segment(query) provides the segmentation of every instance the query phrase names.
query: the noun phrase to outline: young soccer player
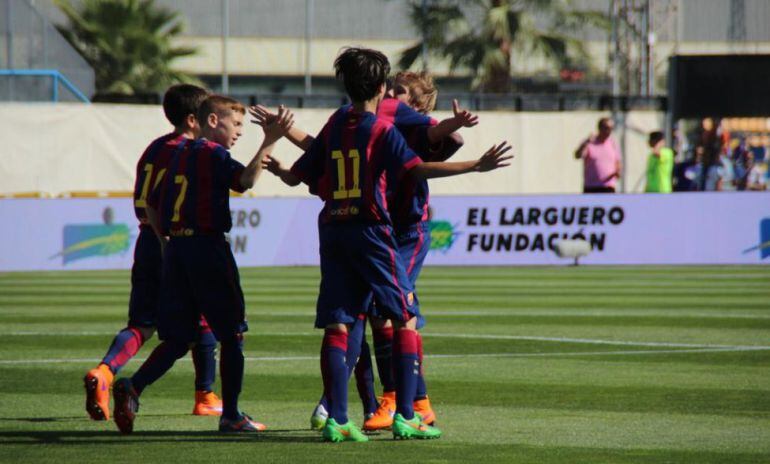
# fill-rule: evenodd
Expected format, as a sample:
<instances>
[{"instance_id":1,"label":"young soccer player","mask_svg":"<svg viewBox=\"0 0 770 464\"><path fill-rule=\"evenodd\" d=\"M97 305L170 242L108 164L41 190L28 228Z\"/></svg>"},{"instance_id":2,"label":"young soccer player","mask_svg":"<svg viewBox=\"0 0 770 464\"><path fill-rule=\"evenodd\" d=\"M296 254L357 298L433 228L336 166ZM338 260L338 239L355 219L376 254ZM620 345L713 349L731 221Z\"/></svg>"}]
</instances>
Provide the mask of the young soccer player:
<instances>
[{"instance_id":1,"label":"young soccer player","mask_svg":"<svg viewBox=\"0 0 770 464\"><path fill-rule=\"evenodd\" d=\"M408 147L394 125L374 115L385 94L385 81L390 68L387 58L378 51L349 47L335 59L335 74L342 79L352 104L344 106L334 113L309 148L289 170L275 168L275 172L286 184L295 185L304 182L325 201L319 220L319 231L322 278L317 306L316 327L325 329L321 355L322 376L329 403L329 417L321 433L326 441L368 441L347 416L347 384L349 373L345 358L355 358L348 349L360 349L360 344L349 344L348 335L350 327L368 307L371 293L381 314L394 321L394 361L397 383L397 410L392 431L395 438L438 438L442 432L425 424L414 414L412 403L415 396L417 355L416 318L419 314L419 304L397 250L390 217L386 206L388 190L407 173L418 178L438 177L474 171L486 171L507 165L509 146L505 143L493 147L478 160L460 163L425 163Z\"/></svg>"},{"instance_id":2,"label":"young soccer player","mask_svg":"<svg viewBox=\"0 0 770 464\"><path fill-rule=\"evenodd\" d=\"M454 117L439 123L426 115L434 108L437 92L429 74L425 73L401 72L395 77L393 94L379 103L376 116L393 124L405 138L408 146L426 161L445 161L462 146L462 138L454 131L435 143L431 142L430 133L436 137L456 127L471 127L477 125L478 117L465 110L461 110L457 102L453 102ZM348 344L361 342L360 357L347 356L348 368L355 372L358 390L364 406L364 430L378 430L391 426L395 412L395 383L391 363L393 330L389 320L371 316L378 370L385 391L379 404L374 393L372 368L368 344L365 335L365 320L359 320L352 327L348 336ZM393 220L399 252L407 268L410 280L415 283L429 246L429 236L426 223L428 191L427 182L404 178L388 202L388 208ZM429 425L435 421L435 415L430 404L421 370L418 380L418 392L414 406ZM324 394L311 416L311 429L322 430L328 416L328 401ZM287 138L302 149L308 149L314 138L295 126L287 133ZM263 125L277 116L264 107L258 106L250 109L255 123ZM270 170L281 165L274 160L268 160L266 166Z\"/></svg>"},{"instance_id":3,"label":"young soccer player","mask_svg":"<svg viewBox=\"0 0 770 464\"><path fill-rule=\"evenodd\" d=\"M415 285L430 246L430 232L427 224L429 191L427 181L406 177L393 192L389 207L399 253L405 264L410 281ZM375 353L379 377L383 388L383 394L376 409L364 422L364 430L373 431L391 427L396 407L395 382L391 365L393 330L390 321L376 316L376 308L372 309L369 318L372 328ZM405 103L418 112L426 115L434 109L437 93L432 77L426 72L419 73L404 71L397 74L394 80L392 91L396 100ZM425 126L399 127L410 147L425 161L443 161L449 158L461 147L463 142L459 134L453 133L437 143L430 143ZM431 406L423 373L422 336L418 330L418 353L420 364L414 408L426 424L432 425L435 421L435 413ZM375 395L371 391L374 385L368 381L373 378L368 346L362 346L362 352L355 369L357 384L367 392L360 395L369 398L368 404L378 404L370 399ZM469 112L459 109L456 99L453 103L454 114L463 113L475 119ZM417 328L421 329L425 322L419 318Z\"/></svg>"},{"instance_id":4,"label":"young soccer player","mask_svg":"<svg viewBox=\"0 0 770 464\"><path fill-rule=\"evenodd\" d=\"M161 250L157 237L149 225L145 209L148 194L161 178L173 153L181 148L186 141L197 138L200 129L195 116L201 102L208 97L208 91L193 85L181 84L170 87L164 96L163 107L166 118L174 127L174 131L158 138L151 143L138 161L134 195L135 213L140 223L131 276L132 285L129 306L128 326L119 332L99 365L87 373L84 379L86 394L86 410L93 420L109 420L110 389L114 377L154 333L157 321L158 294L161 277ZM221 411L221 400L211 391L215 376L215 356L216 340L203 322L193 354L195 369L195 401L193 415L219 415Z\"/></svg>"},{"instance_id":5,"label":"young soccer player","mask_svg":"<svg viewBox=\"0 0 770 464\"><path fill-rule=\"evenodd\" d=\"M252 187L261 171L261 158L271 151L274 144L292 124L292 116L282 108L278 120L266 130L262 145L247 167L232 159L228 151L242 134L242 124L245 108L235 100L214 94L203 102L198 113L203 138L188 142L172 160L160 185L148 198L147 212L150 223L164 244L163 267L158 326L161 342L154 375L144 378L141 384L135 378L118 380L115 385L115 421L122 432L131 433L142 390L165 372L187 351L189 343L194 342L199 318L204 315L221 346L220 372L222 384L223 409L219 424L220 432L254 432L264 430L265 426L240 411L237 405L243 378L244 361L242 349L243 334L247 329L244 300L236 264L224 234L232 227L229 204L229 190L242 192Z\"/></svg>"}]
</instances>

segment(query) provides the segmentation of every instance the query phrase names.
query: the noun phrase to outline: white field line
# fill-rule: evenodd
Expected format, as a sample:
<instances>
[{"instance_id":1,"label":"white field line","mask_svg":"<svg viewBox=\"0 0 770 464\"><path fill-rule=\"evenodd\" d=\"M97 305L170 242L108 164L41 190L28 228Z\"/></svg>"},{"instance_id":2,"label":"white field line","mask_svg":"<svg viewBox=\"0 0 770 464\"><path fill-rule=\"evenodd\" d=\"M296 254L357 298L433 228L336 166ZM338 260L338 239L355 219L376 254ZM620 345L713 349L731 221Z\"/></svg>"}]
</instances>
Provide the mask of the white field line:
<instances>
[{"instance_id":1,"label":"white field line","mask_svg":"<svg viewBox=\"0 0 770 464\"><path fill-rule=\"evenodd\" d=\"M458 334L425 332L424 337L471 339L536 341L548 342L626 346L641 346L671 348L691 348L741 350L759 350L770 349L770 346L754 345L695 344L691 343L653 342L575 338L513 335L475 334ZM86 331L80 332L43 332L20 331L4 333L0 332L0 336L66 336L113 335L117 332L90 332ZM279 336L320 337L322 332L272 332L260 333L252 332L247 334L252 337Z\"/></svg>"},{"instance_id":2,"label":"white field line","mask_svg":"<svg viewBox=\"0 0 770 464\"><path fill-rule=\"evenodd\" d=\"M554 357L603 356L618 356L695 353L756 351L770 350L770 347L756 346L758 347L737 347L667 350L648 350L581 352L528 353L491 353L467 354L425 355L430 359L479 358L507 358ZM64 359L42 359L0 360L0 365L50 364L81 363L97 363L101 359L93 358L66 358ZM264 357L244 357L245 361L254 362L318 361L318 356L287 356L283 357L271 356ZM132 358L137 362L144 362L147 358ZM181 361L192 362L191 357L184 357Z\"/></svg>"}]
</instances>

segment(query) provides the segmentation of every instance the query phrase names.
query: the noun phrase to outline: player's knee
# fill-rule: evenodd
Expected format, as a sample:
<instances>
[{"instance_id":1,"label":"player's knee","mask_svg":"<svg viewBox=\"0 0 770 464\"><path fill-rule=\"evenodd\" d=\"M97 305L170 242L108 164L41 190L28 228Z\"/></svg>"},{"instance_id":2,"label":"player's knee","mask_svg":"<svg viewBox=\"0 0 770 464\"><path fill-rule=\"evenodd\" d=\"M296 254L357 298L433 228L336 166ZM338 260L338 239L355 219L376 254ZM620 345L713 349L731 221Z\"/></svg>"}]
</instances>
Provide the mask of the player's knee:
<instances>
[{"instance_id":1,"label":"player's knee","mask_svg":"<svg viewBox=\"0 0 770 464\"><path fill-rule=\"evenodd\" d=\"M412 330L416 330L417 322L417 317L412 316L409 320L405 321L399 321L393 320L393 326L395 330L405 330L403 329Z\"/></svg>"},{"instance_id":2,"label":"player's knee","mask_svg":"<svg viewBox=\"0 0 770 464\"><path fill-rule=\"evenodd\" d=\"M151 338L154 334L156 330L157 329L153 326L149 327L133 327L134 329L138 331L141 336L143 341L146 341Z\"/></svg>"},{"instance_id":3,"label":"player's knee","mask_svg":"<svg viewBox=\"0 0 770 464\"><path fill-rule=\"evenodd\" d=\"M241 348L243 344L243 340L244 338L243 333L236 333L231 336L223 337L220 341L220 343L222 350L229 349L232 347L236 347Z\"/></svg>"},{"instance_id":4,"label":"player's knee","mask_svg":"<svg viewBox=\"0 0 770 464\"><path fill-rule=\"evenodd\" d=\"M333 324L328 324L325 328L326 331L340 331L344 333L348 333L348 327L346 324L340 323L331 323Z\"/></svg>"},{"instance_id":5,"label":"player's knee","mask_svg":"<svg viewBox=\"0 0 770 464\"><path fill-rule=\"evenodd\" d=\"M381 317L370 316L369 320L371 325L373 329L380 329L392 327L392 323L389 319L379 318Z\"/></svg>"}]
</instances>

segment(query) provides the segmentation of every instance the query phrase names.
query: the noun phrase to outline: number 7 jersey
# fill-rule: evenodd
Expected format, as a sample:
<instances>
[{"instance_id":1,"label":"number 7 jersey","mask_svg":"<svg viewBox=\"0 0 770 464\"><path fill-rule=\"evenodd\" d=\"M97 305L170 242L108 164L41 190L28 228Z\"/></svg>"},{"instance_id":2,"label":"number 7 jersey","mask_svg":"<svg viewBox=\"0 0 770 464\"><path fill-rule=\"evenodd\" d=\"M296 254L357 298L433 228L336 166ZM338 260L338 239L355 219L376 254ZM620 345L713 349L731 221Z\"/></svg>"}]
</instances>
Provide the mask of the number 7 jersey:
<instances>
[{"instance_id":1,"label":"number 7 jersey","mask_svg":"<svg viewBox=\"0 0 770 464\"><path fill-rule=\"evenodd\" d=\"M310 192L316 194L326 203L320 215L320 223L345 222L356 222L378 224L392 224L388 211L387 197L389 188L388 182L397 182L405 172L423 161L411 150L393 124L369 112L357 113L350 104L338 109L330 118L310 147L292 166L291 172L303 182L310 186Z\"/></svg>"},{"instance_id":2,"label":"number 7 jersey","mask_svg":"<svg viewBox=\"0 0 770 464\"><path fill-rule=\"evenodd\" d=\"M136 216L140 223L140 227L149 227L145 209L150 194L158 185L163 178L169 163L176 152L183 148L187 140L182 134L169 133L156 139L149 145L140 158L137 164L134 192L134 207Z\"/></svg>"},{"instance_id":3,"label":"number 7 jersey","mask_svg":"<svg viewBox=\"0 0 770 464\"><path fill-rule=\"evenodd\" d=\"M164 178L157 181L158 187L151 192L147 203L157 210L164 235L180 236L209 235L227 232L231 229L232 223L229 205L229 190L241 192L245 191L239 180L245 168L241 163L231 158L229 152L222 146L205 139L188 140L183 148L169 160Z\"/></svg>"}]
</instances>

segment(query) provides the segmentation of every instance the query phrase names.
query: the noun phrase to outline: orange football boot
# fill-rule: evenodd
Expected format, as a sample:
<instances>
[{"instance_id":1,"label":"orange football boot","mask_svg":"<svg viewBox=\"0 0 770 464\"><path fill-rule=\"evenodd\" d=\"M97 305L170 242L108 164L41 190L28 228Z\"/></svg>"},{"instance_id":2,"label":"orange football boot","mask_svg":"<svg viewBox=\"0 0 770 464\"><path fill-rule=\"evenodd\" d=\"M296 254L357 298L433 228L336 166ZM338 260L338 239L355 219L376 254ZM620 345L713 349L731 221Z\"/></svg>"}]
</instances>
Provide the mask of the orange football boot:
<instances>
[{"instance_id":1,"label":"orange football boot","mask_svg":"<svg viewBox=\"0 0 770 464\"><path fill-rule=\"evenodd\" d=\"M390 392L384 392L382 397L380 399L379 406L372 417L368 418L364 423L363 429L367 431L373 431L388 428L392 426L396 408L396 395L394 390Z\"/></svg>"},{"instance_id":2,"label":"orange football boot","mask_svg":"<svg viewBox=\"0 0 770 464\"><path fill-rule=\"evenodd\" d=\"M199 391L195 391L195 405L192 414L200 416L221 416L223 408L221 399L213 392Z\"/></svg>"},{"instance_id":3,"label":"orange football boot","mask_svg":"<svg viewBox=\"0 0 770 464\"><path fill-rule=\"evenodd\" d=\"M93 369L88 372L84 379L86 394L86 409L92 420L100 421L110 419L109 410L110 388L114 378L113 374L107 365L102 363L98 367Z\"/></svg>"},{"instance_id":4,"label":"orange football boot","mask_svg":"<svg viewBox=\"0 0 770 464\"><path fill-rule=\"evenodd\" d=\"M413 406L414 412L419 414L422 418L422 422L428 425L434 425L436 417L434 412L431 406L429 398L427 396L423 399L414 401Z\"/></svg>"}]
</instances>

